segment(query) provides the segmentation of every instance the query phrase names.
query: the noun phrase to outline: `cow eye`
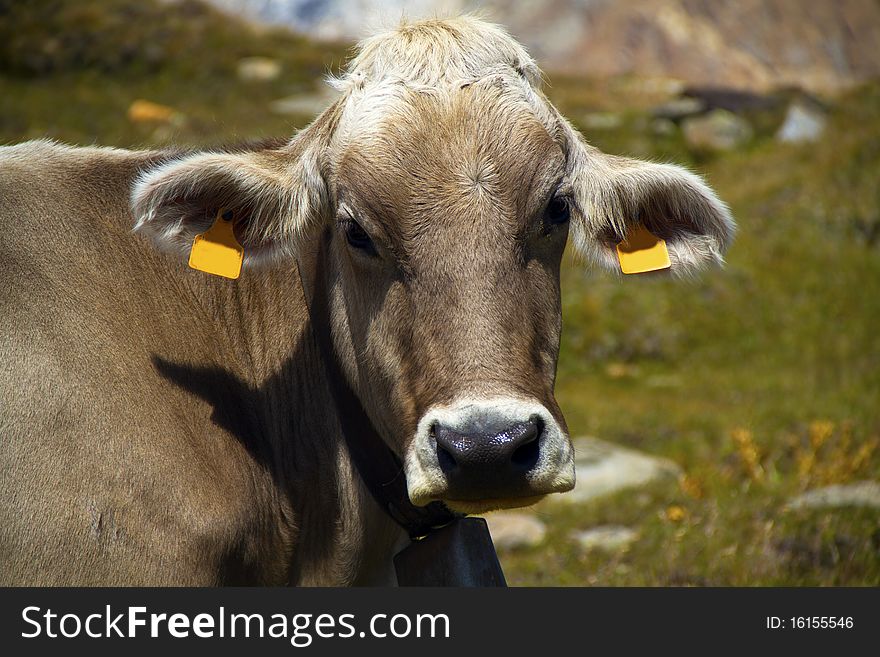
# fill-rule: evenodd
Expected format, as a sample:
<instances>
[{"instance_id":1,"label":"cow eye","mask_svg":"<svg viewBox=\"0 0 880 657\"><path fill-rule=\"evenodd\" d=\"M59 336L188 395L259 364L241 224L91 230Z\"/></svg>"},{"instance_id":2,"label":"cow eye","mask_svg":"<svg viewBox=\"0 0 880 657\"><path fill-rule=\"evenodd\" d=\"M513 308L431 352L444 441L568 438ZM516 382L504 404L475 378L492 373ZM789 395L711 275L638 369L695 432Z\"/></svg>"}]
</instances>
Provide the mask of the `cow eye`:
<instances>
[{"instance_id":1,"label":"cow eye","mask_svg":"<svg viewBox=\"0 0 880 657\"><path fill-rule=\"evenodd\" d=\"M563 196L554 196L547 205L545 212L545 225L548 230L558 226L565 224L570 221L570 204L568 199Z\"/></svg>"},{"instance_id":2,"label":"cow eye","mask_svg":"<svg viewBox=\"0 0 880 657\"><path fill-rule=\"evenodd\" d=\"M371 255L376 255L376 250L374 244L369 236L359 223L352 219L345 219L342 223L342 227L347 241L352 247Z\"/></svg>"}]
</instances>

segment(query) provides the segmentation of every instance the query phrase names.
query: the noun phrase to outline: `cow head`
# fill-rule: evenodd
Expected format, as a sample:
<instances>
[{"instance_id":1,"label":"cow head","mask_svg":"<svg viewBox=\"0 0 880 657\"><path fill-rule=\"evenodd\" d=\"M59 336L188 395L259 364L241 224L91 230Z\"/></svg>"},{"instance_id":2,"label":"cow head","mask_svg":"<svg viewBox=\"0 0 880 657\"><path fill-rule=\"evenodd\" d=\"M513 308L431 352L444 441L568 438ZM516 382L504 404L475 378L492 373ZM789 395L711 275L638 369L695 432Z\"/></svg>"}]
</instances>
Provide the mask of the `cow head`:
<instances>
[{"instance_id":1,"label":"cow head","mask_svg":"<svg viewBox=\"0 0 880 657\"><path fill-rule=\"evenodd\" d=\"M699 178L680 168L606 155L584 142L540 92L540 73L524 50L499 28L471 18L416 23L366 41L338 84L342 98L306 129L280 148L238 153L203 153L175 159L144 174L132 192L138 228L185 252L221 206L235 210L237 235L246 248L246 267L296 258L308 299L318 291L327 298L333 347L341 369L375 426L404 461L410 499L420 506L437 499L466 512L528 504L549 493L568 490L574 486L573 454L565 423L553 393L561 325L559 265L570 233L579 252L604 265L615 268L614 247L638 223L667 241L674 273L719 261L734 229L727 209Z\"/></svg>"}]
</instances>

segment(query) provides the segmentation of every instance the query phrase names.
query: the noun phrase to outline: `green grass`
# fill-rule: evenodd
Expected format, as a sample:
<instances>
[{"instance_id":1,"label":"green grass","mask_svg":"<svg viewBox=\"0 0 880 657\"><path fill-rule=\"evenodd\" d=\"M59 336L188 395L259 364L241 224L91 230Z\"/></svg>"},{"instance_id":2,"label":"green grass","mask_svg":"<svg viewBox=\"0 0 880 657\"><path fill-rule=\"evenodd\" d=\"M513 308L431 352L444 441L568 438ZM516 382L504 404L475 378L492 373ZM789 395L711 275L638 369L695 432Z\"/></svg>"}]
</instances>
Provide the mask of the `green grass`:
<instances>
[{"instance_id":1,"label":"green grass","mask_svg":"<svg viewBox=\"0 0 880 657\"><path fill-rule=\"evenodd\" d=\"M197 2L164 3L123 0L48 0L12 4L5 15L0 1L0 143L47 137L78 144L96 143L128 147L154 146L168 143L207 146L241 140L291 134L311 117L276 115L269 110L271 101L293 94L314 91L323 76L337 70L347 52L347 45L317 44L284 31L250 26L233 20ZM126 118L129 105L139 98L173 107L187 117L181 124L133 123ZM235 67L242 57L266 56L280 61L283 75L270 83L239 81Z\"/></svg>"},{"instance_id":2,"label":"green grass","mask_svg":"<svg viewBox=\"0 0 880 657\"><path fill-rule=\"evenodd\" d=\"M619 277L587 271L572 260L564 270L564 330L557 395L574 434L587 433L674 459L686 470L684 485L659 484L643 492L626 492L575 510L549 501L539 508L551 531L547 548L503 555L510 581L519 584L772 584L799 585L880 584L880 512L867 510L785 511L786 500L810 487L880 477L880 247L865 227L880 222L880 89L874 84L836 100L828 134L818 145L782 146L765 135L744 151L716 157L699 167L732 208L741 228L724 270L708 272L695 281ZM617 554L583 553L566 540L570 531L600 524L623 524L638 529L640 537L629 550ZM640 143L645 137L621 131L603 138L628 153L627 140ZM664 510L681 505L686 519L671 523ZM662 142L644 156L668 159Z\"/></svg>"},{"instance_id":3,"label":"green grass","mask_svg":"<svg viewBox=\"0 0 880 657\"><path fill-rule=\"evenodd\" d=\"M592 271L570 257L563 269L565 327L556 392L574 435L589 434L676 460L687 474L681 482L663 482L577 507L547 500L535 510L549 525L548 540L538 548L501 554L508 579L513 584L612 585L805 585L880 585L880 513L871 510L793 511L784 509L789 498L814 486L880 478L880 134L880 84L869 85L834 100L827 135L815 145L780 145L771 138L774 117L759 118L756 138L741 151L713 156L691 153L679 135L654 136L647 109L663 97L639 92L634 80L595 81L549 76L549 94L577 123L586 111L615 111L624 119L618 128L587 132L592 142L610 152L682 163L702 172L732 208L741 228L725 267L692 280L616 276ZM345 47L314 44L289 34L246 27L193 3L160 6L150 2L62 2L18 3L4 15L0 1L0 143L46 136L74 143L137 146L170 143L200 146L266 136L289 135L309 118L272 115L271 100L315 89L321 76L341 65ZM572 531L602 524L621 524L637 529L640 538L627 549L611 554L577 549L568 537ZM129 104L138 97L170 105L188 117L178 126L132 124L125 115ZM272 83L244 83L234 76L237 59L256 54L281 60L284 74Z\"/></svg>"}]
</instances>

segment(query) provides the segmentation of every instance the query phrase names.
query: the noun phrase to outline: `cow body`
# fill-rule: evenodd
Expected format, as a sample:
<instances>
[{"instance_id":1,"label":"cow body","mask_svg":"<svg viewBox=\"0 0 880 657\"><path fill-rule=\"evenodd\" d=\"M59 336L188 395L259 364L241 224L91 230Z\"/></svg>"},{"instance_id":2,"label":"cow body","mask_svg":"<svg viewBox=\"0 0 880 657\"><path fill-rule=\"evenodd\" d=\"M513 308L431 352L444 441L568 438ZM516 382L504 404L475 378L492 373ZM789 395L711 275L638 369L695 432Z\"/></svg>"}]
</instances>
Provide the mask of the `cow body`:
<instances>
[{"instance_id":1,"label":"cow body","mask_svg":"<svg viewBox=\"0 0 880 657\"><path fill-rule=\"evenodd\" d=\"M157 252L133 232L128 196L136 175L160 156L109 149L73 149L44 141L0 149L0 259L3 263L0 320L0 501L0 581L4 584L340 584L389 582L390 554L402 533L367 495L349 462L295 268L278 268L244 278L235 285L191 271L179 259Z\"/></svg>"},{"instance_id":2,"label":"cow body","mask_svg":"<svg viewBox=\"0 0 880 657\"><path fill-rule=\"evenodd\" d=\"M521 506L574 487L574 459L565 421L553 393L561 327L559 267L570 232L579 252L613 269L615 245L638 226L665 239L673 271L689 271L720 259L734 231L729 212L700 178L679 168L606 155L586 143L544 97L536 64L503 30L471 17L415 23L367 40L337 84L342 97L289 141L243 149L188 153L77 149L42 141L0 148L0 584L371 584L392 582L391 557L408 538L370 496L346 449L358 436L349 419L358 414L398 457L412 505L439 503L464 514ZM245 274L234 283L189 270L184 263L193 240L222 213L245 248Z\"/></svg>"}]
</instances>

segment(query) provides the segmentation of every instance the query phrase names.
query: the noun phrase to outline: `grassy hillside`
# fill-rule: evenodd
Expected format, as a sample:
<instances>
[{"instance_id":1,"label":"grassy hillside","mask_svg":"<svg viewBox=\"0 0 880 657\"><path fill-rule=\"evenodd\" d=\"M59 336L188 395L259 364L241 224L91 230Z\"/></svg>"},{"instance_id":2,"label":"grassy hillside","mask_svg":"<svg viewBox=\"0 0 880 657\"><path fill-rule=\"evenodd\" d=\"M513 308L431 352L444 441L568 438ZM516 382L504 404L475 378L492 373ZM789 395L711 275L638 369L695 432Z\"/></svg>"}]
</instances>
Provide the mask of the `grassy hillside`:
<instances>
[{"instance_id":1,"label":"grassy hillside","mask_svg":"<svg viewBox=\"0 0 880 657\"><path fill-rule=\"evenodd\" d=\"M547 504L542 508L556 550L511 555L508 561L517 582L621 584L880 584L880 512L855 509L785 511L785 502L805 489L880 477L880 198L880 87L868 86L836 100L827 134L817 145L781 145L765 134L742 151L699 161L682 151L682 142L645 142L644 132L631 127L592 135L595 143L612 151L683 162L701 170L731 207L741 227L725 268L692 281L627 279L588 273L572 263L565 269L565 326L557 396L575 433L585 432L674 459L687 473L678 484L660 484L640 494L625 493L582 510ZM616 523L638 528L641 536L628 553L583 555L562 540L571 529Z\"/></svg>"},{"instance_id":2,"label":"grassy hillside","mask_svg":"<svg viewBox=\"0 0 880 657\"><path fill-rule=\"evenodd\" d=\"M170 3L124 0L37 0L29 3L0 0L0 141L13 141L46 136L79 144L97 143L131 147L167 143L208 145L244 139L291 134L295 124L301 125L311 117L272 114L269 102L288 95L314 91L316 84L343 61L347 47L313 43L284 31L246 25L192 0ZM280 62L283 74L272 83L240 81L235 72L241 58L264 55ZM128 107L138 98L173 107L185 118L167 125L151 122L134 123L127 118Z\"/></svg>"},{"instance_id":3,"label":"grassy hillside","mask_svg":"<svg viewBox=\"0 0 880 657\"><path fill-rule=\"evenodd\" d=\"M660 99L625 80L602 82L550 76L550 94L597 145L610 152L681 162L705 174L732 209L741 227L725 268L688 281L620 277L591 271L570 258L564 269L564 333L557 394L574 434L590 434L674 459L687 473L679 482L662 483L578 507L546 501L537 510L551 530L543 546L502 555L509 580L516 584L880 584L880 513L852 508L817 511L785 510L790 497L815 486L880 478L880 88L872 84L833 100L829 126L820 143L783 146L772 139L773 117L742 150L715 156L691 153L679 133L655 136L645 109ZM342 62L345 49L236 23L191 1L165 5L127 0L11 3L0 0L0 143L45 136L71 142L131 146L167 143L203 145L254 137L289 134L309 117L273 115L270 102L292 94L312 93L319 78ZM612 553L580 551L567 539L569 532L599 524L621 524L637 529L640 538L628 549ZM269 82L244 82L235 75L240 57L267 56L282 63L282 76ZM173 106L185 118L166 122L131 122L125 113L136 98ZM612 127L590 129L589 113L614 111Z\"/></svg>"}]
</instances>

